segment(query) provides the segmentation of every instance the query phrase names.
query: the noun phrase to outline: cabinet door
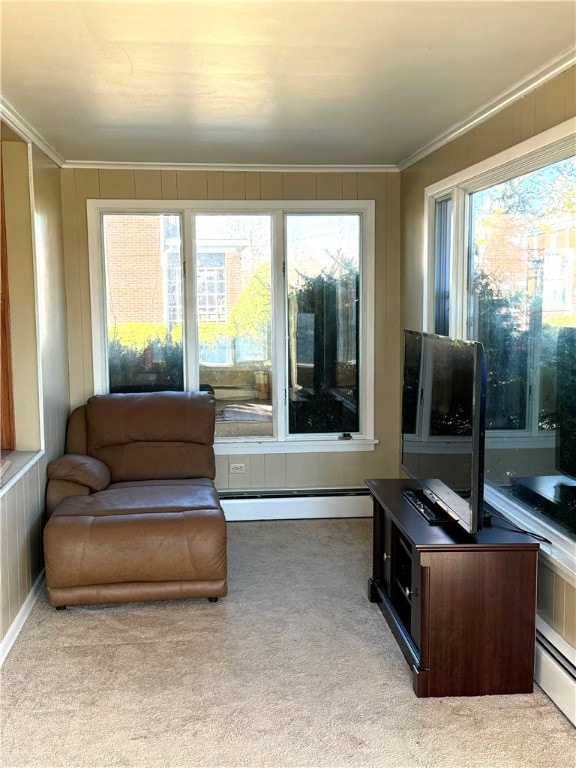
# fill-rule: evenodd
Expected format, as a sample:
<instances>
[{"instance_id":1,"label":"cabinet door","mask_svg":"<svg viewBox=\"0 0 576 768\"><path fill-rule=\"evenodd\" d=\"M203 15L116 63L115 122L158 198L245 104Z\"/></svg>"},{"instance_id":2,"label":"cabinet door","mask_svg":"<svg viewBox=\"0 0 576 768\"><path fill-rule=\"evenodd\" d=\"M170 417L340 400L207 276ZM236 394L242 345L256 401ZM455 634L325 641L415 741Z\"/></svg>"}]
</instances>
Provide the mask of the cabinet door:
<instances>
[{"instance_id":1,"label":"cabinet door","mask_svg":"<svg viewBox=\"0 0 576 768\"><path fill-rule=\"evenodd\" d=\"M428 580L429 609L423 605L426 641L421 657L422 666L429 660L429 690L425 695L437 696L454 695L480 695L531 692L534 664L535 582L535 551L490 550L440 552L422 556L424 580Z\"/></svg>"},{"instance_id":2,"label":"cabinet door","mask_svg":"<svg viewBox=\"0 0 576 768\"><path fill-rule=\"evenodd\" d=\"M416 649L420 650L421 628L421 605L422 601L420 556L418 551L406 537L391 522L391 541L392 545L390 579L390 595L391 601L402 624L409 635Z\"/></svg>"},{"instance_id":3,"label":"cabinet door","mask_svg":"<svg viewBox=\"0 0 576 768\"><path fill-rule=\"evenodd\" d=\"M392 522L390 516L385 513L383 518L382 535L382 580L386 593L390 596L391 580L392 550Z\"/></svg>"},{"instance_id":4,"label":"cabinet door","mask_svg":"<svg viewBox=\"0 0 576 768\"><path fill-rule=\"evenodd\" d=\"M373 578L384 590L389 597L390 595L392 552L392 522L390 516L382 506L376 501L374 501L373 512Z\"/></svg>"},{"instance_id":5,"label":"cabinet door","mask_svg":"<svg viewBox=\"0 0 576 768\"><path fill-rule=\"evenodd\" d=\"M426 596L423 592L422 577L422 571L419 552L414 549L412 556L412 593L410 597L411 607L410 635L418 650L422 653L421 644L421 608Z\"/></svg>"}]
</instances>

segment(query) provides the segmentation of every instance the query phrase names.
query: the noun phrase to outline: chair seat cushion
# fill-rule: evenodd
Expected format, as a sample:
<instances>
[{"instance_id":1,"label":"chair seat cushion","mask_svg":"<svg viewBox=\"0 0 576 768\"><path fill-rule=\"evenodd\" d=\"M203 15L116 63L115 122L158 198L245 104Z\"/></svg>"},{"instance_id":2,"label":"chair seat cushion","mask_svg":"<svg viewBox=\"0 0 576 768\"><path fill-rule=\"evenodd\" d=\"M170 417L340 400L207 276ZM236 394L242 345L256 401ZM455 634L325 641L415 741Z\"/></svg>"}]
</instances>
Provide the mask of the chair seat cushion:
<instances>
[{"instance_id":1,"label":"chair seat cushion","mask_svg":"<svg viewBox=\"0 0 576 768\"><path fill-rule=\"evenodd\" d=\"M188 484L183 485L161 484L114 484L104 491L85 496L75 496L65 499L56 509L52 517L87 515L93 516L145 514L204 509L220 510L219 499L212 483L209 481L204 485L197 483L188 489Z\"/></svg>"},{"instance_id":2,"label":"chair seat cushion","mask_svg":"<svg viewBox=\"0 0 576 768\"><path fill-rule=\"evenodd\" d=\"M185 485L153 485L116 487L87 496L70 497L60 503L48 522L44 534L47 587L58 588L136 582L178 582L226 579L226 522L213 484L194 483L190 488Z\"/></svg>"}]
</instances>

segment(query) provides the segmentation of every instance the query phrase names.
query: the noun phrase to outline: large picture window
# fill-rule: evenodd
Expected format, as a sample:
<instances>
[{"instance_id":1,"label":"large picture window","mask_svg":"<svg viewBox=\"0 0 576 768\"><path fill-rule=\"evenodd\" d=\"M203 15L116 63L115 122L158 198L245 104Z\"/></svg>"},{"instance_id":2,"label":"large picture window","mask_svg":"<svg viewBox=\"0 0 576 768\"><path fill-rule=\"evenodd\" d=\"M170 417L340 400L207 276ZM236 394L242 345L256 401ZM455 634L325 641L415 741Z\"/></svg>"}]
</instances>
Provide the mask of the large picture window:
<instances>
[{"instance_id":1,"label":"large picture window","mask_svg":"<svg viewBox=\"0 0 576 768\"><path fill-rule=\"evenodd\" d=\"M288 297L289 379L289 428L291 433L355 433L359 431L358 330L360 259L360 219L358 215L295 214L286 216L286 264Z\"/></svg>"},{"instance_id":2,"label":"large picture window","mask_svg":"<svg viewBox=\"0 0 576 768\"><path fill-rule=\"evenodd\" d=\"M139 203L129 210L125 202L89 201L93 311L95 391L104 392L135 392L202 389L214 393L217 409L216 436L219 441L292 442L315 440L336 447L373 441L372 413L373 237L373 203L265 205L246 207L227 203L223 212L214 205L195 204L165 207L160 203Z\"/></svg>"},{"instance_id":3,"label":"large picture window","mask_svg":"<svg viewBox=\"0 0 576 768\"><path fill-rule=\"evenodd\" d=\"M437 310L429 313L436 325L446 317L446 280L438 276L454 272L450 282L450 332L483 342L487 361L487 379L485 477L487 485L571 539L576 539L576 163L572 142L560 141L547 152L542 151L469 179L458 180L449 191L444 187L432 192L429 210L434 212L430 224L434 258L428 273L434 276L434 302ZM453 215L446 217L440 203L450 198ZM453 242L456 246L454 255L441 244ZM446 326L435 327L438 332L446 332Z\"/></svg>"}]
</instances>

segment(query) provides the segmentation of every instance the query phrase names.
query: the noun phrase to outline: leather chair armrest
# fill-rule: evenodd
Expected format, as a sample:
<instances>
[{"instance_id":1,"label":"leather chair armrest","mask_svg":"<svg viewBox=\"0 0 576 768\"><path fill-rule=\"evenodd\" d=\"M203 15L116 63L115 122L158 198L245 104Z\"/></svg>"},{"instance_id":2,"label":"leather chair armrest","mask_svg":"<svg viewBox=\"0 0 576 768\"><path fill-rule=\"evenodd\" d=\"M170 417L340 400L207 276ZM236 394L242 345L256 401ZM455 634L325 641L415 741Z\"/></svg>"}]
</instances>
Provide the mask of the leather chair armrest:
<instances>
[{"instance_id":1,"label":"leather chair armrest","mask_svg":"<svg viewBox=\"0 0 576 768\"><path fill-rule=\"evenodd\" d=\"M48 519L62 500L71 496L85 496L90 495L90 488L86 485L65 480L52 479L48 481L46 492L46 511Z\"/></svg>"},{"instance_id":2,"label":"leather chair armrest","mask_svg":"<svg viewBox=\"0 0 576 768\"><path fill-rule=\"evenodd\" d=\"M110 469L101 461L93 457L79 454L66 454L50 462L47 467L47 473L49 481L62 480L87 486L91 492L101 491L107 488L111 480Z\"/></svg>"}]
</instances>

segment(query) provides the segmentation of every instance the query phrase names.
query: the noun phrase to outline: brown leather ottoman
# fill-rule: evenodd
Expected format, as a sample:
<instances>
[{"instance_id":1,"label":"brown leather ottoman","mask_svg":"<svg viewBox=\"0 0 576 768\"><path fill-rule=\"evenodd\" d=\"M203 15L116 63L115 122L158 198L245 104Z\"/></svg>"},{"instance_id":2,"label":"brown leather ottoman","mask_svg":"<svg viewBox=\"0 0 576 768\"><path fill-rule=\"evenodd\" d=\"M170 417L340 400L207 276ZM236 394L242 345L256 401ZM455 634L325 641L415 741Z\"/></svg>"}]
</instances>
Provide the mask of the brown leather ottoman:
<instances>
[{"instance_id":1,"label":"brown leather ottoman","mask_svg":"<svg viewBox=\"0 0 576 768\"><path fill-rule=\"evenodd\" d=\"M226 565L226 522L214 488L209 481L192 480L185 484L122 483L88 496L72 496L60 503L49 519L44 532L47 592L50 605L57 607L79 604L203 597L214 599L227 594Z\"/></svg>"}]
</instances>

